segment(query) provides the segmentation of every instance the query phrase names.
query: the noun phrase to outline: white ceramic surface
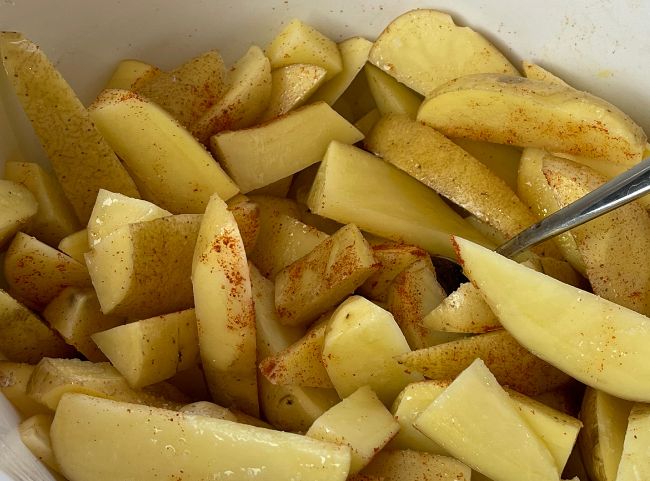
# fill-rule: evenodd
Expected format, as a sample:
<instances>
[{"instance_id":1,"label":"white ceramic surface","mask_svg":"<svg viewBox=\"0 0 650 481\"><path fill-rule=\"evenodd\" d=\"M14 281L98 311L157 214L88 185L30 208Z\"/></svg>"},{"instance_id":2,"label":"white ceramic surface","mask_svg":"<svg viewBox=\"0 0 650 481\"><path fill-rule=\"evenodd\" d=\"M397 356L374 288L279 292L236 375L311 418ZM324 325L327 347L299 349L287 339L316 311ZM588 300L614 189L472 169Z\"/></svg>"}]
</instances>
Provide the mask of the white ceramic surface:
<instances>
[{"instance_id":1,"label":"white ceramic surface","mask_svg":"<svg viewBox=\"0 0 650 481\"><path fill-rule=\"evenodd\" d=\"M514 61L528 59L539 63L579 88L592 91L621 107L645 128L650 130L650 94L647 87L647 60L650 56L650 37L646 29L650 21L650 3L639 0L460 0L401 1L331 0L327 2L315 0L162 0L0 0L0 29L21 31L41 45L86 103L90 102L117 61L124 57L139 58L167 69L204 50L219 47L227 61L235 60L252 42L264 46L287 20L297 16L338 40L354 35L363 35L372 40L392 18L413 7L432 7L451 12L458 23L474 27L498 45ZM0 167L8 158L18 155L31 160L42 159L42 152L0 74ZM8 476L7 459L23 455L8 453L9 446L16 443L12 432L17 419L4 399L0 399L0 481L45 479L37 473Z\"/></svg>"}]
</instances>

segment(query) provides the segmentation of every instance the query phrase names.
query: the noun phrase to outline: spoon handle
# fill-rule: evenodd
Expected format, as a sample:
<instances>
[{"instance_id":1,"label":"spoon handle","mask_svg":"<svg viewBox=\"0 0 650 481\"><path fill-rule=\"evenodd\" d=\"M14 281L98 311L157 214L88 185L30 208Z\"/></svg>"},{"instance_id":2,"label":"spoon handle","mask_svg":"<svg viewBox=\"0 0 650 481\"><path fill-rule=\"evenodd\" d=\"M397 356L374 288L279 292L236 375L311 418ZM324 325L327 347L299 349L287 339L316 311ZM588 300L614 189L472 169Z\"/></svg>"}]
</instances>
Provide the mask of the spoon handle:
<instances>
[{"instance_id":1,"label":"spoon handle","mask_svg":"<svg viewBox=\"0 0 650 481\"><path fill-rule=\"evenodd\" d=\"M650 192L650 158L648 158L579 199L524 230L497 248L497 252L507 257L511 257L546 240L609 212Z\"/></svg>"}]
</instances>

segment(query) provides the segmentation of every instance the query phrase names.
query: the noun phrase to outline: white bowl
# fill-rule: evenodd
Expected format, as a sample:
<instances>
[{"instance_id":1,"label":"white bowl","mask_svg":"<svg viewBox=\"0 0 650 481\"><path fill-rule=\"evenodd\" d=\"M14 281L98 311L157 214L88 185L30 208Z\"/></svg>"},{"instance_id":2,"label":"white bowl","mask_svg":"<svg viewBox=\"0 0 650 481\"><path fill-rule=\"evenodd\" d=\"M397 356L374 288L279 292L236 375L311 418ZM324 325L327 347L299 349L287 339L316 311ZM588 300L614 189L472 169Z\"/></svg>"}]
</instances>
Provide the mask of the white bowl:
<instances>
[{"instance_id":1,"label":"white bowl","mask_svg":"<svg viewBox=\"0 0 650 481\"><path fill-rule=\"evenodd\" d=\"M218 47L228 62L238 58L252 42L264 46L287 20L297 16L337 40L358 34L373 40L393 17L414 7L433 7L452 13L457 23L473 27L488 37L516 63L525 58L537 62L577 87L600 95L623 109L646 129L650 129L650 96L643 85L647 85L646 60L650 51L647 23L650 18L650 3L639 0L553 0L541 1L483 0L394 1L342 0L317 1L309 0L210 0L164 1L142 0L130 2L122 0L0 0L0 29L20 31L39 43L86 103L92 100L118 60L128 57L141 59L167 69L202 51ZM0 82L0 169L8 157L20 151L26 159L41 161L44 157L18 106L6 89L6 82ZM20 448L14 434L17 418L6 401L0 397L0 453ZM11 476L0 454L0 480L47 479L35 472L38 467L34 459L26 460L35 470L29 474ZM12 456L30 456L24 452Z\"/></svg>"}]
</instances>

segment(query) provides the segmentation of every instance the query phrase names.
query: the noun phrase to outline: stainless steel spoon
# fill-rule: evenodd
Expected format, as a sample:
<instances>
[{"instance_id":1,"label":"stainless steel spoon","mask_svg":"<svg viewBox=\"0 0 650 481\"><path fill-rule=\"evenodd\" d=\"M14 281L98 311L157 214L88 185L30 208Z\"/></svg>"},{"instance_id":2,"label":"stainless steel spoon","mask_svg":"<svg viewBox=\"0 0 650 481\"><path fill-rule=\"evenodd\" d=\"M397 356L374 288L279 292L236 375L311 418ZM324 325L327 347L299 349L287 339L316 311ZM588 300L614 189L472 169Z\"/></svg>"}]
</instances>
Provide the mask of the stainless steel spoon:
<instances>
[{"instance_id":1,"label":"stainless steel spoon","mask_svg":"<svg viewBox=\"0 0 650 481\"><path fill-rule=\"evenodd\" d=\"M627 171L614 178L583 197L552 214L521 232L497 248L497 252L507 257L511 257L546 240L609 212L650 192L650 158L647 158Z\"/></svg>"}]
</instances>

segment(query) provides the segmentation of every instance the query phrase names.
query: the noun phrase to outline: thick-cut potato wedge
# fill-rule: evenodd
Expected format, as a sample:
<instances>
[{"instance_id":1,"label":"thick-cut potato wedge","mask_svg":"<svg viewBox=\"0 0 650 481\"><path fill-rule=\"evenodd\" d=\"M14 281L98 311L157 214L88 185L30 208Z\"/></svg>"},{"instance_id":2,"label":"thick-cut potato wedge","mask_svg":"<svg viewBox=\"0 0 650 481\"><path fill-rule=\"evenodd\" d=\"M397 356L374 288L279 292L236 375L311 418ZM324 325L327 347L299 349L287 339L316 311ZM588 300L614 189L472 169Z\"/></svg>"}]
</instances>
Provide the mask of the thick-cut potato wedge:
<instances>
[{"instance_id":1,"label":"thick-cut potato wedge","mask_svg":"<svg viewBox=\"0 0 650 481\"><path fill-rule=\"evenodd\" d=\"M287 197L293 181L293 174L290 175L258 189L249 192L249 195L260 195L273 196L283 198Z\"/></svg>"},{"instance_id":2,"label":"thick-cut potato wedge","mask_svg":"<svg viewBox=\"0 0 650 481\"><path fill-rule=\"evenodd\" d=\"M68 287L53 299L43 311L43 317L63 338L67 343L73 346L89 360L94 362L105 361L106 357L90 337L95 333L109 329L124 323L125 318L120 316L106 315L102 313L95 291L91 288Z\"/></svg>"},{"instance_id":3,"label":"thick-cut potato wedge","mask_svg":"<svg viewBox=\"0 0 650 481\"><path fill-rule=\"evenodd\" d=\"M201 220L201 215L184 214L171 216L127 225L118 229L85 255L86 261L102 310L106 314L122 315L132 319L143 319L192 307L194 301L191 279L192 258Z\"/></svg>"},{"instance_id":4,"label":"thick-cut potato wedge","mask_svg":"<svg viewBox=\"0 0 650 481\"><path fill-rule=\"evenodd\" d=\"M566 82L542 67L541 66L528 61L522 61L522 71L525 77L535 80L539 80L558 85L570 87Z\"/></svg>"},{"instance_id":5,"label":"thick-cut potato wedge","mask_svg":"<svg viewBox=\"0 0 650 481\"><path fill-rule=\"evenodd\" d=\"M22 441L37 458L51 469L58 473L61 473L61 469L53 454L50 437L50 429L53 418L53 414L37 414L26 419L19 425L18 430Z\"/></svg>"},{"instance_id":6,"label":"thick-cut potato wedge","mask_svg":"<svg viewBox=\"0 0 650 481\"><path fill-rule=\"evenodd\" d=\"M65 476L78 481L113 481L117 479L206 479L223 478L234 472L240 480L275 481L295 477L317 481L345 481L350 463L349 448L308 438L303 436L260 428L218 419L90 397L85 395L73 394L63 397L50 430L53 450Z\"/></svg>"},{"instance_id":7,"label":"thick-cut potato wedge","mask_svg":"<svg viewBox=\"0 0 650 481\"><path fill-rule=\"evenodd\" d=\"M343 397L350 395L360 387L366 385L370 386L385 405L390 405L401 390L408 384L423 379L420 375L409 371L400 366L394 358L399 355L410 352L407 341L390 313L360 296L352 296L342 303L334 312L328 324L323 345L322 358L329 376L339 395Z\"/></svg>"},{"instance_id":8,"label":"thick-cut potato wedge","mask_svg":"<svg viewBox=\"0 0 650 481\"><path fill-rule=\"evenodd\" d=\"M207 383L213 398L216 402L227 407L236 407L253 416L259 416L257 381L255 317L249 270L243 243L234 217L223 200L217 195L213 195L209 202L202 220L194 252L191 274L201 359Z\"/></svg>"},{"instance_id":9,"label":"thick-cut potato wedge","mask_svg":"<svg viewBox=\"0 0 650 481\"><path fill-rule=\"evenodd\" d=\"M383 71L371 64L366 64L364 68L364 73L367 79L369 87L378 109L382 115L394 114L405 115L412 119L415 119L422 100L420 96L405 86Z\"/></svg>"},{"instance_id":10,"label":"thick-cut potato wedge","mask_svg":"<svg viewBox=\"0 0 650 481\"><path fill-rule=\"evenodd\" d=\"M100 332L95 332L92 336L92 340L113 365L124 377L132 388L136 389L168 379L177 373L198 364L199 360L199 350L196 318L193 308L130 323Z\"/></svg>"},{"instance_id":11,"label":"thick-cut potato wedge","mask_svg":"<svg viewBox=\"0 0 650 481\"><path fill-rule=\"evenodd\" d=\"M450 137L466 137L471 139L545 149L552 152L560 152L632 165L641 160L647 139L642 129L625 114L613 105L593 95L560 85L518 77L489 74L478 74L455 79L437 89L430 98L422 104L417 118Z\"/></svg>"},{"instance_id":12,"label":"thick-cut potato wedge","mask_svg":"<svg viewBox=\"0 0 650 481\"><path fill-rule=\"evenodd\" d=\"M221 98L226 88L226 74L223 61L217 50L211 50L187 61L170 72L162 72L152 77L147 81L139 81L138 87L134 89L137 93L156 103L167 111L184 126L189 127L207 110Z\"/></svg>"},{"instance_id":13,"label":"thick-cut potato wedge","mask_svg":"<svg viewBox=\"0 0 650 481\"><path fill-rule=\"evenodd\" d=\"M392 438L399 431L399 425L369 386L363 386L326 412L315 421L307 432L306 436L337 444L348 445L351 449L351 457L350 474L357 473L366 466L372 459Z\"/></svg>"},{"instance_id":14,"label":"thick-cut potato wedge","mask_svg":"<svg viewBox=\"0 0 650 481\"><path fill-rule=\"evenodd\" d=\"M86 266L35 238L21 232L15 236L6 253L4 260L4 275L8 285L10 293L26 306L41 312L49 302L68 286L81 287L91 287L90 280Z\"/></svg>"},{"instance_id":15,"label":"thick-cut potato wedge","mask_svg":"<svg viewBox=\"0 0 650 481\"><path fill-rule=\"evenodd\" d=\"M532 354L520 345L507 331L500 330L493 332L465 338L405 354L396 358L400 363L409 368L420 372L430 379L453 379L478 358L483 360L501 384L510 386L520 392L530 395L535 395L568 383L570 377Z\"/></svg>"},{"instance_id":16,"label":"thick-cut potato wedge","mask_svg":"<svg viewBox=\"0 0 650 481\"><path fill-rule=\"evenodd\" d=\"M518 169L522 152L518 147L503 144L499 144L460 138L450 139L475 158L483 163L506 183L513 191L517 192L517 185Z\"/></svg>"},{"instance_id":17,"label":"thick-cut potato wedge","mask_svg":"<svg viewBox=\"0 0 650 481\"><path fill-rule=\"evenodd\" d=\"M408 479L422 481L466 481L475 479L470 468L459 461L450 457L408 450L393 450L379 452L362 472L362 474L374 476L385 481L400 481Z\"/></svg>"},{"instance_id":18,"label":"thick-cut potato wedge","mask_svg":"<svg viewBox=\"0 0 650 481\"><path fill-rule=\"evenodd\" d=\"M138 191L133 181L111 148L94 125L86 110L69 85L39 47L18 33L5 32L0 35L0 50L7 75L50 161L58 179L79 220L83 223L87 221L98 190L104 188L134 197L138 197Z\"/></svg>"},{"instance_id":19,"label":"thick-cut potato wedge","mask_svg":"<svg viewBox=\"0 0 650 481\"><path fill-rule=\"evenodd\" d=\"M381 117L382 114L380 112L377 108L374 108L354 123L354 126L366 136L369 134L376 123Z\"/></svg>"},{"instance_id":20,"label":"thick-cut potato wedge","mask_svg":"<svg viewBox=\"0 0 650 481\"><path fill-rule=\"evenodd\" d=\"M235 130L250 126L259 118L268 107L271 93L271 67L267 58L259 47L251 46L244 56L237 61L228 74L228 81L230 86L222 97L215 103L197 120L191 124L190 131L202 143L207 144L210 136L223 130Z\"/></svg>"},{"instance_id":21,"label":"thick-cut potato wedge","mask_svg":"<svg viewBox=\"0 0 650 481\"><path fill-rule=\"evenodd\" d=\"M309 253L288 266L278 273L275 279L275 303L281 322L287 325L305 325L341 301L367 280L378 269L378 264L368 243L354 224L348 224L320 243Z\"/></svg>"},{"instance_id":22,"label":"thick-cut potato wedge","mask_svg":"<svg viewBox=\"0 0 650 481\"><path fill-rule=\"evenodd\" d=\"M340 42L337 46L341 56L342 62L342 70L323 85L319 89L310 100L313 101L323 101L332 106L349 86L367 62L369 52L373 43L362 37L353 37Z\"/></svg>"},{"instance_id":23,"label":"thick-cut potato wedge","mask_svg":"<svg viewBox=\"0 0 650 481\"><path fill-rule=\"evenodd\" d=\"M252 201L242 194L231 199L227 204L237 224L247 256L251 254L255 248L260 231L260 209L257 203Z\"/></svg>"},{"instance_id":24,"label":"thick-cut potato wedge","mask_svg":"<svg viewBox=\"0 0 650 481\"><path fill-rule=\"evenodd\" d=\"M368 83L365 75L357 75L346 90L332 106L334 110L350 122L355 122L377 106L370 91Z\"/></svg>"},{"instance_id":25,"label":"thick-cut potato wedge","mask_svg":"<svg viewBox=\"0 0 650 481\"><path fill-rule=\"evenodd\" d=\"M330 39L314 28L297 19L293 19L287 25L270 43L264 51L269 60L273 69L296 63L303 63L317 65L325 68L327 72L325 80L329 80L343 70L341 54L336 44Z\"/></svg>"},{"instance_id":26,"label":"thick-cut potato wedge","mask_svg":"<svg viewBox=\"0 0 650 481\"><path fill-rule=\"evenodd\" d=\"M618 481L641 481L647 479L650 475L650 460L648 455L650 451L650 407L646 404L637 403L632 408L629 418L622 454L616 479Z\"/></svg>"},{"instance_id":27,"label":"thick-cut potato wedge","mask_svg":"<svg viewBox=\"0 0 650 481\"><path fill-rule=\"evenodd\" d=\"M58 182L38 164L26 162L6 162L5 167L5 178L22 185L32 193L38 204L38 211L30 223L27 232L35 236L40 240L53 246L57 245L63 238L78 230L80 226L72 208ZM11 204L13 208L21 203L15 201ZM2 212L7 212L6 207Z\"/></svg>"},{"instance_id":28,"label":"thick-cut potato wedge","mask_svg":"<svg viewBox=\"0 0 650 481\"><path fill-rule=\"evenodd\" d=\"M0 179L0 248L6 245L18 231L23 230L38 213L39 205L36 199L26 187L12 180L4 180Z\"/></svg>"},{"instance_id":29,"label":"thick-cut potato wedge","mask_svg":"<svg viewBox=\"0 0 650 481\"><path fill-rule=\"evenodd\" d=\"M57 249L80 263L85 263L84 254L90 250L90 247L88 241L88 233L86 228L73 233L63 238L59 243Z\"/></svg>"},{"instance_id":30,"label":"thick-cut potato wedge","mask_svg":"<svg viewBox=\"0 0 650 481\"><path fill-rule=\"evenodd\" d=\"M180 408L179 412L187 414L191 414L237 422L237 417L233 412L228 409L211 402L205 401L199 401L194 403L188 404Z\"/></svg>"},{"instance_id":31,"label":"thick-cut potato wedge","mask_svg":"<svg viewBox=\"0 0 650 481\"><path fill-rule=\"evenodd\" d=\"M91 118L111 146L125 163L138 185L147 194L146 198L157 205L174 213L202 213L210 196L215 192L226 200L238 193L237 187L203 147L162 108L132 92L116 89L103 91L89 109ZM118 192L109 186L103 185L108 191ZM94 197L89 212L95 200Z\"/></svg>"},{"instance_id":32,"label":"thick-cut potato wedge","mask_svg":"<svg viewBox=\"0 0 650 481\"><path fill-rule=\"evenodd\" d=\"M375 42L369 57L370 62L388 73L402 83L423 95L428 96L438 86L448 81L465 75L490 72L517 75L517 71L503 55L481 35L470 28L456 26L453 20L448 14L434 10L418 9L406 13L398 17L390 23Z\"/></svg>"},{"instance_id":33,"label":"thick-cut potato wedge","mask_svg":"<svg viewBox=\"0 0 650 481\"><path fill-rule=\"evenodd\" d=\"M318 102L303 107L275 120L257 127L233 132L223 132L212 137L211 142L212 151L244 193L262 187L301 170L321 160L330 142L335 141L352 144L362 139L362 134L324 102ZM309 142L305 142L304 138L309 138ZM258 155L263 150L264 156Z\"/></svg>"},{"instance_id":34,"label":"thick-cut potato wedge","mask_svg":"<svg viewBox=\"0 0 650 481\"><path fill-rule=\"evenodd\" d=\"M307 203L313 213L345 223L353 223L363 230L379 236L416 245L425 249L431 254L455 258L449 240L449 234L453 233L480 242L488 243L442 200L436 193L402 171L375 156L355 147L333 141L329 146L311 189Z\"/></svg>"},{"instance_id":35,"label":"thick-cut potato wedge","mask_svg":"<svg viewBox=\"0 0 650 481\"><path fill-rule=\"evenodd\" d=\"M648 384L637 381L650 376L650 361L647 355L647 347L650 342L650 322L645 316L523 266L487 249L460 238L455 238L458 254L468 278L478 286L483 296L502 324L521 345L574 378L588 385L624 399L650 402L650 390Z\"/></svg>"},{"instance_id":36,"label":"thick-cut potato wedge","mask_svg":"<svg viewBox=\"0 0 650 481\"><path fill-rule=\"evenodd\" d=\"M586 274L594 293L606 299L646 315L650 314L650 219L645 209L638 203L630 203L577 228L571 231L586 268ZM565 159L546 157L543 162L543 171L560 208L568 205L605 183L607 179L588 167Z\"/></svg>"},{"instance_id":37,"label":"thick-cut potato wedge","mask_svg":"<svg viewBox=\"0 0 650 481\"><path fill-rule=\"evenodd\" d=\"M540 481L559 480L559 470L549 450L531 427L522 418L514 404L482 361L478 359L450 384L415 421L415 427L441 445L453 456L489 477L505 481L533 480ZM474 441L468 443L470 436Z\"/></svg>"},{"instance_id":38,"label":"thick-cut potato wedge","mask_svg":"<svg viewBox=\"0 0 650 481\"><path fill-rule=\"evenodd\" d=\"M138 88L142 85L149 82L154 78L161 73L160 69L154 66L138 60L132 59L126 59L119 62L105 85L105 89L117 89L134 90Z\"/></svg>"},{"instance_id":39,"label":"thick-cut potato wedge","mask_svg":"<svg viewBox=\"0 0 650 481\"><path fill-rule=\"evenodd\" d=\"M444 136L427 126L403 116L389 115L380 119L365 142L367 147L382 158L406 172L501 232L507 237L512 237L535 222L534 216L509 187L487 167Z\"/></svg>"},{"instance_id":40,"label":"thick-cut potato wedge","mask_svg":"<svg viewBox=\"0 0 650 481\"><path fill-rule=\"evenodd\" d=\"M299 107L303 105L323 83L327 72L324 68L317 65L305 64L291 64L271 71L271 90L267 109L261 117L259 121L267 121L285 114L291 110Z\"/></svg>"},{"instance_id":41,"label":"thick-cut potato wedge","mask_svg":"<svg viewBox=\"0 0 650 481\"><path fill-rule=\"evenodd\" d=\"M27 386L34 369L34 365L25 363L18 363L7 361L0 361L0 391L20 413L25 418L38 414L47 414L52 413L50 409L30 397L27 393Z\"/></svg>"}]
</instances>

